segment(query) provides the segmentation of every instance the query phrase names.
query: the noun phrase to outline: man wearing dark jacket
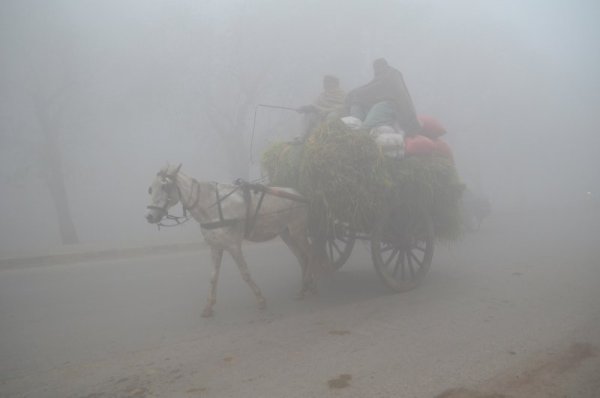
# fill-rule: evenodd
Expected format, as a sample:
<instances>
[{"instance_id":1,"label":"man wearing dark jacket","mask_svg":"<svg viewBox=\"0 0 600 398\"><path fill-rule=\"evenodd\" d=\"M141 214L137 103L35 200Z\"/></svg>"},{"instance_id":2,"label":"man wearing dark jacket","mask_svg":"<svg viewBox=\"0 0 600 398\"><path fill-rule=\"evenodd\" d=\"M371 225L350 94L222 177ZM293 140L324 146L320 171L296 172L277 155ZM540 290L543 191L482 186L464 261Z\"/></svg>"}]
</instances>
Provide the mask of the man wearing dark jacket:
<instances>
[{"instance_id":1,"label":"man wearing dark jacket","mask_svg":"<svg viewBox=\"0 0 600 398\"><path fill-rule=\"evenodd\" d=\"M416 134L420 127L412 100L404 82L401 72L390 66L383 57L373 62L374 78L368 83L349 92L347 102L350 108L351 115L362 119L364 115L363 127L370 128L380 125L391 125L398 124L407 135Z\"/></svg>"}]
</instances>

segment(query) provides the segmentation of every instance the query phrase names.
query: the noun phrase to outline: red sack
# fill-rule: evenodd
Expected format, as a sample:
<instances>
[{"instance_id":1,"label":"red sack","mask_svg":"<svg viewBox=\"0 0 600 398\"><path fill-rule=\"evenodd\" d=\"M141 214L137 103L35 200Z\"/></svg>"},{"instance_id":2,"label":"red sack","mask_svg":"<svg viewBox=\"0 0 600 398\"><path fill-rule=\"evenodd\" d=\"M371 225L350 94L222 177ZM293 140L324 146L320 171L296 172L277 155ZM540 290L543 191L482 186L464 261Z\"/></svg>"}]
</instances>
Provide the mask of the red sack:
<instances>
[{"instance_id":1,"label":"red sack","mask_svg":"<svg viewBox=\"0 0 600 398\"><path fill-rule=\"evenodd\" d=\"M436 149L436 146L433 141L429 138L422 135L417 135L415 136L405 137L405 155L430 155L434 153Z\"/></svg>"},{"instance_id":2,"label":"red sack","mask_svg":"<svg viewBox=\"0 0 600 398\"><path fill-rule=\"evenodd\" d=\"M454 163L454 159L452 151L449 145L444 141L440 139L437 139L432 141L434 145L434 151L435 153L440 155L440 156L448 158L452 163Z\"/></svg>"},{"instance_id":3,"label":"red sack","mask_svg":"<svg viewBox=\"0 0 600 398\"><path fill-rule=\"evenodd\" d=\"M416 155L438 155L448 159L454 163L454 159L452 151L449 145L445 141L438 139L433 140L422 135L415 135L417 136L405 137L405 153L407 156Z\"/></svg>"},{"instance_id":4,"label":"red sack","mask_svg":"<svg viewBox=\"0 0 600 398\"><path fill-rule=\"evenodd\" d=\"M419 133L420 134L433 139L438 138L443 135L447 132L445 128L433 117L424 115L420 115L418 118L421 125L421 129Z\"/></svg>"}]
</instances>

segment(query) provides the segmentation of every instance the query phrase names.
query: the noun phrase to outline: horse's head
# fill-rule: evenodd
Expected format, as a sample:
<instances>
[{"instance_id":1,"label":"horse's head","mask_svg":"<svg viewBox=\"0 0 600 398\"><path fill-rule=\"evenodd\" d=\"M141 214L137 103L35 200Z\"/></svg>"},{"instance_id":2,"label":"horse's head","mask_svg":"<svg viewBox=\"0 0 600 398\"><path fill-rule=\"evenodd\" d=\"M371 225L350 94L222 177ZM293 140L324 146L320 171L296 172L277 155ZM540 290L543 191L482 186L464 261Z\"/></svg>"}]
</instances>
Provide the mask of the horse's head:
<instances>
[{"instance_id":1,"label":"horse's head","mask_svg":"<svg viewBox=\"0 0 600 398\"><path fill-rule=\"evenodd\" d=\"M146 218L149 223L159 223L168 213L168 209L177 204L180 199L180 193L176 183L176 176L181 167L181 164L176 167L167 166L160 170L157 174L148 190L148 192L151 197L151 203L147 206L148 210Z\"/></svg>"}]
</instances>

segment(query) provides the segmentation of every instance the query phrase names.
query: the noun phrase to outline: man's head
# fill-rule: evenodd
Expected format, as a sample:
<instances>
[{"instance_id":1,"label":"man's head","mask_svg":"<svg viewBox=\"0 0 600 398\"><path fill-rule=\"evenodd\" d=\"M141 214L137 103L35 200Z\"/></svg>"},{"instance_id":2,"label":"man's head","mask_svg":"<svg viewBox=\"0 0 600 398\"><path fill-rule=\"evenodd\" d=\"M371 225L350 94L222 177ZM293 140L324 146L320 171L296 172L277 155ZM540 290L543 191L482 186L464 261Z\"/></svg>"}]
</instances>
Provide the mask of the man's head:
<instances>
[{"instance_id":1,"label":"man's head","mask_svg":"<svg viewBox=\"0 0 600 398\"><path fill-rule=\"evenodd\" d=\"M323 79L323 87L326 91L339 88L340 84L339 80L337 77L330 75L325 75Z\"/></svg>"},{"instance_id":2,"label":"man's head","mask_svg":"<svg viewBox=\"0 0 600 398\"><path fill-rule=\"evenodd\" d=\"M389 64L387 62L385 58L379 58L374 61L373 64L374 75L377 76L381 75L383 73L389 68Z\"/></svg>"}]
</instances>

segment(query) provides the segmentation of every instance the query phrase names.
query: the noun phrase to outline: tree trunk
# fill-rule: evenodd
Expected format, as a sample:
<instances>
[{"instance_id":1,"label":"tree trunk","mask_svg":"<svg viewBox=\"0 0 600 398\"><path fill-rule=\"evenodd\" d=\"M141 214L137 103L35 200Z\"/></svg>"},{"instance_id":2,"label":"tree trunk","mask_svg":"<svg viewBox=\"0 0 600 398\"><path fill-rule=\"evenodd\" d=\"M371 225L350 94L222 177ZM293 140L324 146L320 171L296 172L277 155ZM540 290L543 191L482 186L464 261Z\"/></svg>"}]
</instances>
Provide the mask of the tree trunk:
<instances>
[{"instance_id":1,"label":"tree trunk","mask_svg":"<svg viewBox=\"0 0 600 398\"><path fill-rule=\"evenodd\" d=\"M71 216L70 209L65 186L63 178L53 177L48 178L48 184L49 188L57 214L57 218L61 240L63 244L76 244L80 242ZM54 171L50 171L51 174L54 174Z\"/></svg>"},{"instance_id":2,"label":"tree trunk","mask_svg":"<svg viewBox=\"0 0 600 398\"><path fill-rule=\"evenodd\" d=\"M44 174L56 212L61 240L63 244L78 244L79 240L71 215L62 167L62 158L59 143L59 126L57 113L52 113L49 109L49 104L42 101L38 98L34 98L34 102L36 113L42 133L45 138L45 144L43 150L43 156Z\"/></svg>"},{"instance_id":3,"label":"tree trunk","mask_svg":"<svg viewBox=\"0 0 600 398\"><path fill-rule=\"evenodd\" d=\"M46 131L46 167L49 167L46 171L46 179L56 212L61 240L63 244L76 244L80 242L72 219L62 168L62 160L58 143L58 136L57 132Z\"/></svg>"}]
</instances>

